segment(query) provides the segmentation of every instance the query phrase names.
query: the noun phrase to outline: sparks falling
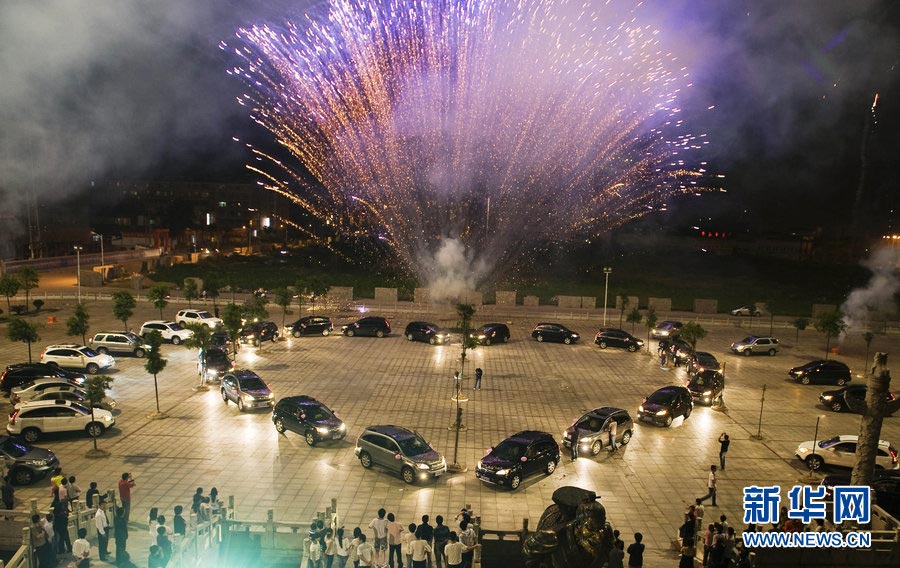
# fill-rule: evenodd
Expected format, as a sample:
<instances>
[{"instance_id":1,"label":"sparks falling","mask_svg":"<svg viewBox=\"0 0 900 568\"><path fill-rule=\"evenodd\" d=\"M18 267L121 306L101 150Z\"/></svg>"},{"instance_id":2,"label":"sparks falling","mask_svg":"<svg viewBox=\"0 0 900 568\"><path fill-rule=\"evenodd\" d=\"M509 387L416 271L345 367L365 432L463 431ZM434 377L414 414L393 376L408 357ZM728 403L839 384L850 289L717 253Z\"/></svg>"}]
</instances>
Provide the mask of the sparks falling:
<instances>
[{"instance_id":1,"label":"sparks falling","mask_svg":"<svg viewBox=\"0 0 900 568\"><path fill-rule=\"evenodd\" d=\"M247 83L248 91L240 100L257 123L270 132L291 159L248 145L255 158L248 167L260 176L263 187L286 197L318 221L315 231L367 236L386 245L400 263L425 281L434 276L434 254L449 240L461 241L474 280L496 275L518 262L534 244L603 232L662 206L672 194L701 192L707 179L705 163L697 161L706 136L688 133L678 106L678 93L688 85L687 70L659 45L657 30L638 21L639 3L609 0L602 8L560 0L334 0L321 17L312 16L280 26L258 25L239 30L235 44L221 44L238 58L231 72Z\"/></svg>"}]
</instances>

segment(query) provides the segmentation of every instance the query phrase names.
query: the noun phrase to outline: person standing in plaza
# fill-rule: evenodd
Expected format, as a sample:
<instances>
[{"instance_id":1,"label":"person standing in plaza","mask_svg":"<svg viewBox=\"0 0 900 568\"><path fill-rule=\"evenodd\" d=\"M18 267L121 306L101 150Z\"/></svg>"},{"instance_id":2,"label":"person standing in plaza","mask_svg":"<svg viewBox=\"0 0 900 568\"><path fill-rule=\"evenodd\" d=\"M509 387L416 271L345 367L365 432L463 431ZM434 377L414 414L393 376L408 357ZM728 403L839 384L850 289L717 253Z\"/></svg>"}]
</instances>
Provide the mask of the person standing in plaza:
<instances>
[{"instance_id":1,"label":"person standing in plaza","mask_svg":"<svg viewBox=\"0 0 900 568\"><path fill-rule=\"evenodd\" d=\"M696 520L695 534L697 535L698 539L701 538L701 534L703 529L703 518L705 513L705 509L700 499L695 499L694 512Z\"/></svg>"},{"instance_id":2,"label":"person standing in plaza","mask_svg":"<svg viewBox=\"0 0 900 568\"><path fill-rule=\"evenodd\" d=\"M634 534L635 542L628 547L627 552L629 556L628 567L643 567L643 553L645 549L645 545L642 544L643 535L639 532Z\"/></svg>"},{"instance_id":3,"label":"person standing in plaza","mask_svg":"<svg viewBox=\"0 0 900 568\"><path fill-rule=\"evenodd\" d=\"M710 523L707 528L703 533L703 565L706 566L708 562L711 550L714 544L714 540L717 533L714 524Z\"/></svg>"},{"instance_id":4,"label":"person standing in plaza","mask_svg":"<svg viewBox=\"0 0 900 568\"><path fill-rule=\"evenodd\" d=\"M609 554L608 561L608 568L624 568L624 558L625 554L624 547L624 541L616 540L612 549Z\"/></svg>"},{"instance_id":5,"label":"person standing in plaza","mask_svg":"<svg viewBox=\"0 0 900 568\"><path fill-rule=\"evenodd\" d=\"M708 493L703 497L698 499L701 503L707 499L711 498L711 506L716 507L717 476L716 472L718 467L714 464L710 466L710 470L707 483Z\"/></svg>"},{"instance_id":6,"label":"person standing in plaza","mask_svg":"<svg viewBox=\"0 0 900 568\"><path fill-rule=\"evenodd\" d=\"M410 545L416 538L416 526L414 523L410 523L408 527L408 531L401 536L401 553L405 560L407 568L412 568L413 564L412 557L412 550Z\"/></svg>"},{"instance_id":7,"label":"person standing in plaza","mask_svg":"<svg viewBox=\"0 0 900 568\"><path fill-rule=\"evenodd\" d=\"M82 491L80 487L76 483L76 477L71 475L68 479L68 494L70 502L81 499Z\"/></svg>"},{"instance_id":8,"label":"person standing in plaza","mask_svg":"<svg viewBox=\"0 0 900 568\"><path fill-rule=\"evenodd\" d=\"M3 508L7 510L14 510L14 488L10 482L8 476L4 476L2 484L2 496Z\"/></svg>"},{"instance_id":9,"label":"person standing in plaza","mask_svg":"<svg viewBox=\"0 0 900 568\"><path fill-rule=\"evenodd\" d=\"M325 532L324 541L325 568L331 568L333 567L336 550L336 546L332 528L328 527Z\"/></svg>"},{"instance_id":10,"label":"person standing in plaza","mask_svg":"<svg viewBox=\"0 0 900 568\"><path fill-rule=\"evenodd\" d=\"M475 373L475 378L474 383L473 390L481 390L482 381L483 375L483 370L480 368L476 368Z\"/></svg>"},{"instance_id":11,"label":"person standing in plaza","mask_svg":"<svg viewBox=\"0 0 900 568\"><path fill-rule=\"evenodd\" d=\"M122 473L121 478L118 482L119 495L124 511L124 516L126 524L130 520L131 500L131 491L135 484L134 480L131 474L126 472L127 473Z\"/></svg>"},{"instance_id":12,"label":"person standing in plaza","mask_svg":"<svg viewBox=\"0 0 900 568\"><path fill-rule=\"evenodd\" d=\"M730 443L729 437L727 433L723 432L720 436L718 440L720 444L720 450L719 454L720 464L720 469L725 470L726 465L725 463L726 455L729 449Z\"/></svg>"},{"instance_id":13,"label":"person standing in plaza","mask_svg":"<svg viewBox=\"0 0 900 568\"><path fill-rule=\"evenodd\" d=\"M163 560L163 567L165 567L169 562L172 556L172 544L166 532L166 529L163 525L157 528L156 544L162 550Z\"/></svg>"},{"instance_id":14,"label":"person standing in plaza","mask_svg":"<svg viewBox=\"0 0 900 568\"><path fill-rule=\"evenodd\" d=\"M421 518L422 522L416 529L416 536L419 537L421 533L421 537L428 545L430 553L432 548L434 529L429 523L430 519L429 515L423 515ZM427 560L427 564L429 568L431 567L432 563L431 555L429 553Z\"/></svg>"},{"instance_id":15,"label":"person standing in plaza","mask_svg":"<svg viewBox=\"0 0 900 568\"><path fill-rule=\"evenodd\" d=\"M571 450L571 461L575 462L578 458L579 451L578 449L582 431L577 424L573 427L573 431L570 450Z\"/></svg>"},{"instance_id":16,"label":"person standing in plaza","mask_svg":"<svg viewBox=\"0 0 900 568\"><path fill-rule=\"evenodd\" d=\"M617 450L617 446L615 441L617 434L617 422L614 418L610 418L609 422L607 427L610 451L614 454Z\"/></svg>"},{"instance_id":17,"label":"person standing in plaza","mask_svg":"<svg viewBox=\"0 0 900 568\"><path fill-rule=\"evenodd\" d=\"M42 520L40 515L34 514L31 518L32 523L30 527L31 549L33 551L35 559L35 566L42 568L46 566L51 566L48 560L51 556L55 559L56 554L48 534L44 529L41 523Z\"/></svg>"},{"instance_id":18,"label":"person standing in plaza","mask_svg":"<svg viewBox=\"0 0 900 568\"><path fill-rule=\"evenodd\" d=\"M149 550L148 559L148 568L165 568L165 560L161 548L156 544L150 546Z\"/></svg>"},{"instance_id":19,"label":"person standing in plaza","mask_svg":"<svg viewBox=\"0 0 900 568\"><path fill-rule=\"evenodd\" d=\"M67 501L62 501L56 498L51 506L53 510L53 525L56 542L56 549L59 554L71 553L73 548L68 529L69 509L69 505Z\"/></svg>"},{"instance_id":20,"label":"person standing in plaza","mask_svg":"<svg viewBox=\"0 0 900 568\"><path fill-rule=\"evenodd\" d=\"M109 530L110 526L106 511L102 507L98 507L94 517L95 526L97 531L98 543L98 553L100 561L106 561L108 554L108 550Z\"/></svg>"},{"instance_id":21,"label":"person standing in plaza","mask_svg":"<svg viewBox=\"0 0 900 568\"><path fill-rule=\"evenodd\" d=\"M68 503L70 501L69 494L68 479L64 477L61 481L57 491L59 499Z\"/></svg>"},{"instance_id":22,"label":"person standing in plaza","mask_svg":"<svg viewBox=\"0 0 900 568\"><path fill-rule=\"evenodd\" d=\"M448 541L451 532L448 526L444 525L442 516L439 514L436 518L436 525L434 531L434 555L437 568L441 568L444 560L444 548Z\"/></svg>"},{"instance_id":23,"label":"person standing in plaza","mask_svg":"<svg viewBox=\"0 0 900 568\"><path fill-rule=\"evenodd\" d=\"M186 523L184 517L182 516L183 508L181 505L174 506L173 529L174 533L179 535L183 538L186 534Z\"/></svg>"},{"instance_id":24,"label":"person standing in plaza","mask_svg":"<svg viewBox=\"0 0 900 568\"><path fill-rule=\"evenodd\" d=\"M374 537L374 561L377 566L382 566L385 562L385 558L387 550L387 530L389 522L385 518L386 514L386 510L382 508L378 510L377 517L370 522L369 528L373 529Z\"/></svg>"},{"instance_id":25,"label":"person standing in plaza","mask_svg":"<svg viewBox=\"0 0 900 568\"><path fill-rule=\"evenodd\" d=\"M53 487L59 487L64 476L62 472L62 468L58 467L54 471L54 475L50 478L51 492Z\"/></svg>"},{"instance_id":26,"label":"person standing in plaza","mask_svg":"<svg viewBox=\"0 0 900 568\"><path fill-rule=\"evenodd\" d=\"M476 543L477 536L471 524L466 521L461 521L459 526L461 531L459 534L460 541L466 548L462 555L463 565L464 568L470 568L473 566L474 554L474 548L476 548L477 542Z\"/></svg>"},{"instance_id":27,"label":"person standing in plaza","mask_svg":"<svg viewBox=\"0 0 900 568\"><path fill-rule=\"evenodd\" d=\"M362 532L359 527L355 527L353 531L353 537L351 540L349 545L348 562L353 564L354 568L358 568L359 565L358 548L362 541L360 539Z\"/></svg>"},{"instance_id":28,"label":"person standing in plaza","mask_svg":"<svg viewBox=\"0 0 900 568\"><path fill-rule=\"evenodd\" d=\"M394 513L387 514L388 524L388 561L390 568L395 568L394 558L396 555L397 563L396 568L403 568L403 557L401 553L403 528L401 524L397 522Z\"/></svg>"},{"instance_id":29,"label":"person standing in plaza","mask_svg":"<svg viewBox=\"0 0 900 568\"><path fill-rule=\"evenodd\" d=\"M127 560L129 556L127 552L128 527L124 515L124 510L120 507L116 507L114 514L114 528L113 526L116 552L116 563L121 565Z\"/></svg>"},{"instance_id":30,"label":"person standing in plaza","mask_svg":"<svg viewBox=\"0 0 900 568\"><path fill-rule=\"evenodd\" d=\"M360 543L357 550L358 562L358 568L367 568L373 566L374 559L376 554L376 550L372 544L367 542L367 536L362 532L359 536Z\"/></svg>"},{"instance_id":31,"label":"person standing in plaza","mask_svg":"<svg viewBox=\"0 0 900 568\"><path fill-rule=\"evenodd\" d=\"M343 526L337 529L335 541L335 561L334 568L343 568L347 565L349 554L350 539L345 536Z\"/></svg>"},{"instance_id":32,"label":"person standing in plaza","mask_svg":"<svg viewBox=\"0 0 900 568\"><path fill-rule=\"evenodd\" d=\"M87 528L79 528L77 533L78 537L73 546L72 553L75 558L75 563L76 568L89 568L90 564L90 551L91 547L86 538L87 534Z\"/></svg>"},{"instance_id":33,"label":"person standing in plaza","mask_svg":"<svg viewBox=\"0 0 900 568\"><path fill-rule=\"evenodd\" d=\"M426 568L431 552L431 548L428 544L422 537L422 533L417 530L415 534L416 538L409 545L411 554L412 564L412 568Z\"/></svg>"}]
</instances>

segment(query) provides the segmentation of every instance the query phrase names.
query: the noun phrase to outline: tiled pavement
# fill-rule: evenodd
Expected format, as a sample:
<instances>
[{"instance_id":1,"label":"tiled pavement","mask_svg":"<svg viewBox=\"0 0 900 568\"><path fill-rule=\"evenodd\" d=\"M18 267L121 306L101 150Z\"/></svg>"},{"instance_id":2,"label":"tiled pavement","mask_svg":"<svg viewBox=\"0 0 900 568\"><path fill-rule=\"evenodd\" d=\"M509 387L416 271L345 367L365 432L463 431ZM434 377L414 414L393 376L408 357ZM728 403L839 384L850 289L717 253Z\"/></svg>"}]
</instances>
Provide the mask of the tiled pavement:
<instances>
[{"instance_id":1,"label":"tiled pavement","mask_svg":"<svg viewBox=\"0 0 900 568\"><path fill-rule=\"evenodd\" d=\"M708 465L717 463L718 435L726 430L733 439L727 469L720 477L719 508L707 507L707 520L725 513L734 526L742 527L741 490L748 484L792 485L805 470L792 454L799 441L812 438L817 415L822 415L819 438L840 433L857 434L858 416L832 413L815 405L821 387L796 385L785 380L787 368L822 355L821 340L813 330L802 333L800 346L794 344L794 330L781 329L784 352L775 357L740 358L726 353L728 343L747 334L732 323L708 326L710 333L699 345L728 363L727 413L698 406L689 420L667 429L638 424L631 444L616 455L562 462L555 475L528 479L516 493L484 485L474 478L474 465L487 449L518 429L543 429L558 436L581 412L606 404L635 411L642 398L662 385L682 382L682 370L660 370L655 357L612 349L602 351L591 342L599 319L567 321L586 339L581 345L538 344L529 338L531 325L544 317L519 307L510 344L471 350L466 369L484 368L484 390L472 393L469 381L464 420L469 429L460 434L459 459L470 471L412 487L381 470L364 471L353 454L354 437L368 424L389 423L414 427L452 462L453 454L453 372L458 366L459 345L439 346L406 342L399 334L409 319L452 319L452 313L389 316L396 334L386 339L330 337L292 339L239 353L239 364L254 370L270 383L277 396L309 394L329 404L348 423L349 435L344 442L309 448L297 434L277 435L266 412L239 413L233 404L224 405L218 392L195 393L196 353L170 344L163 349L169 366L159 376L160 408L171 416L163 421L146 418L155 408L153 380L143 369L143 360L119 356L111 395L121 403L117 426L99 441L113 455L104 460L85 459L91 441L80 436L55 436L38 443L57 452L67 473L76 475L84 488L94 479L105 489L113 487L121 472L132 471L136 480L132 518L143 522L151 506L170 515L173 505L188 505L195 488L216 486L223 497L236 496L236 518L262 520L274 508L276 520L305 521L326 508L335 496L346 527L365 525L382 506L406 524L425 514L450 516L465 503L472 504L484 527L513 530L527 517L533 528L556 488L571 484L597 491L611 521L629 544L633 531L643 532L648 549L646 567L675 565L669 546L687 503L704 494ZM75 300L47 301L59 323L42 325L40 346L70 340L64 326ZM88 302L92 331L120 328L107 301ZM25 360L25 345L9 343L4 334L0 344L0 364ZM16 491L16 497L49 504L46 480ZM862 341L854 339L841 346L855 373L862 369ZM881 438L900 443L900 418L888 418ZM129 323L134 328L159 314L144 302ZM897 352L897 335L877 337L872 349ZM762 384L767 385L761 442L750 438L757 432ZM146 557L138 530L129 547L138 563ZM281 322L280 308L271 309L271 319ZM182 306L171 304L165 312L171 315ZM476 323L492 318L476 313Z\"/></svg>"}]
</instances>

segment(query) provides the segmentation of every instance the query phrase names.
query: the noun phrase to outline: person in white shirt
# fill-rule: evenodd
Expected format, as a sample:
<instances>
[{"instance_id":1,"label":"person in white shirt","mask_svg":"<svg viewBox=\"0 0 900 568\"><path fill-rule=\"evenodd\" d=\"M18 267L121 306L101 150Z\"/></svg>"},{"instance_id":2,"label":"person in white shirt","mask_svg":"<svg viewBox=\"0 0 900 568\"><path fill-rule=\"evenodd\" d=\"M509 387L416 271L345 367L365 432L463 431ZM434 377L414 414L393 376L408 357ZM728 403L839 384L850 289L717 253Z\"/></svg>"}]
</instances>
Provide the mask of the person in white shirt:
<instances>
[{"instance_id":1,"label":"person in white shirt","mask_svg":"<svg viewBox=\"0 0 900 568\"><path fill-rule=\"evenodd\" d=\"M99 559L105 562L108 555L109 525L109 521L106 513L103 508L98 508L95 514L94 518L98 539L98 545Z\"/></svg>"},{"instance_id":2,"label":"person in white shirt","mask_svg":"<svg viewBox=\"0 0 900 568\"><path fill-rule=\"evenodd\" d=\"M383 507L378 512L378 517L374 519L370 522L369 526L374 532L374 541L375 559L376 565L380 566L385 563L386 552L388 547L387 540L387 530L389 522L385 519L386 511Z\"/></svg>"},{"instance_id":3,"label":"person in white shirt","mask_svg":"<svg viewBox=\"0 0 900 568\"><path fill-rule=\"evenodd\" d=\"M428 560L432 551L426 540L421 539L421 534L409 544L412 558L412 568L427 568Z\"/></svg>"},{"instance_id":4,"label":"person in white shirt","mask_svg":"<svg viewBox=\"0 0 900 568\"><path fill-rule=\"evenodd\" d=\"M460 542L457 534L455 531L450 533L450 542L445 547L444 552L447 559L448 568L461 568L463 565L463 553L471 549Z\"/></svg>"},{"instance_id":5,"label":"person in white shirt","mask_svg":"<svg viewBox=\"0 0 900 568\"><path fill-rule=\"evenodd\" d=\"M358 563L359 568L363 568L372 567L376 552L374 546L366 541L367 540L365 534L360 534L359 538L360 543L357 549L357 552L359 564Z\"/></svg>"},{"instance_id":6,"label":"person in white shirt","mask_svg":"<svg viewBox=\"0 0 900 568\"><path fill-rule=\"evenodd\" d=\"M362 531L359 527L355 527L353 531L353 539L351 540L349 545L348 564L356 565L359 559L358 554L358 547L361 542L360 536L362 535Z\"/></svg>"},{"instance_id":7,"label":"person in white shirt","mask_svg":"<svg viewBox=\"0 0 900 568\"><path fill-rule=\"evenodd\" d=\"M78 568L88 568L90 565L90 543L86 540L87 532L87 528L80 528L78 531L78 537L73 544L72 554L75 558L75 566Z\"/></svg>"},{"instance_id":8,"label":"person in white shirt","mask_svg":"<svg viewBox=\"0 0 900 568\"><path fill-rule=\"evenodd\" d=\"M347 564L349 555L350 539L345 536L343 526L337 530L334 542L335 550L335 558L333 568L344 568Z\"/></svg>"},{"instance_id":9,"label":"person in white shirt","mask_svg":"<svg viewBox=\"0 0 900 568\"><path fill-rule=\"evenodd\" d=\"M308 551L308 561L307 566L314 568L322 568L323 552L321 544L318 539L313 539L307 541Z\"/></svg>"},{"instance_id":10,"label":"person in white shirt","mask_svg":"<svg viewBox=\"0 0 900 568\"><path fill-rule=\"evenodd\" d=\"M405 560L407 568L412 568L413 564L412 557L412 553L410 545L415 539L415 534L416 526L414 523L410 523L408 527L408 532L404 532L401 537L401 554Z\"/></svg>"},{"instance_id":11,"label":"person in white shirt","mask_svg":"<svg viewBox=\"0 0 900 568\"><path fill-rule=\"evenodd\" d=\"M461 531L458 536L461 542L466 548L462 555L462 559L464 568L470 568L473 564L474 555L473 551L477 544L476 539L476 534L470 523L464 520L460 522L460 527Z\"/></svg>"}]
</instances>

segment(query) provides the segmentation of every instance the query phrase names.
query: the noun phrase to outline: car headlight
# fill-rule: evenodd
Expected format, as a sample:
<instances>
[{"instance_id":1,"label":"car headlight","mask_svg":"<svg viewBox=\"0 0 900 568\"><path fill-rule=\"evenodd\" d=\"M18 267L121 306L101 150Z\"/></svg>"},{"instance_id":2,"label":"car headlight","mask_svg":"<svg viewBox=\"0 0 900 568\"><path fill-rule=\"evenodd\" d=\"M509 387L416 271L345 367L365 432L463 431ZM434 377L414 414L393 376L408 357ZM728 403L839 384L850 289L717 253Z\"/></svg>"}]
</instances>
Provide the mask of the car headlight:
<instances>
[{"instance_id":1,"label":"car headlight","mask_svg":"<svg viewBox=\"0 0 900 568\"><path fill-rule=\"evenodd\" d=\"M344 431L346 430L346 425L342 423L341 423L339 427L338 426L338 430L343 432Z\"/></svg>"},{"instance_id":2,"label":"car headlight","mask_svg":"<svg viewBox=\"0 0 900 568\"><path fill-rule=\"evenodd\" d=\"M640 411L638 412L644 412L644 407L641 405L640 405L638 410Z\"/></svg>"},{"instance_id":3,"label":"car headlight","mask_svg":"<svg viewBox=\"0 0 900 568\"><path fill-rule=\"evenodd\" d=\"M106 415L108 416L104 416L103 419L105 422L109 422L113 420L112 416L110 415Z\"/></svg>"},{"instance_id":4,"label":"car headlight","mask_svg":"<svg viewBox=\"0 0 900 568\"><path fill-rule=\"evenodd\" d=\"M477 463L476 468L480 470L481 469L483 469L483 463L480 459Z\"/></svg>"},{"instance_id":5,"label":"car headlight","mask_svg":"<svg viewBox=\"0 0 900 568\"><path fill-rule=\"evenodd\" d=\"M267 394L266 399L271 400L274 398L274 393L271 393L271 392Z\"/></svg>"},{"instance_id":6,"label":"car headlight","mask_svg":"<svg viewBox=\"0 0 900 568\"><path fill-rule=\"evenodd\" d=\"M583 437L579 439L579 442L584 443L586 443L590 441L590 438L588 437Z\"/></svg>"},{"instance_id":7,"label":"car headlight","mask_svg":"<svg viewBox=\"0 0 900 568\"><path fill-rule=\"evenodd\" d=\"M486 335L484 334L480 334L476 337L480 340L482 340L486 339Z\"/></svg>"},{"instance_id":8,"label":"car headlight","mask_svg":"<svg viewBox=\"0 0 900 568\"><path fill-rule=\"evenodd\" d=\"M663 416L667 414L668 412L668 410L664 409L663 410L659 410L656 414L658 416Z\"/></svg>"},{"instance_id":9,"label":"car headlight","mask_svg":"<svg viewBox=\"0 0 900 568\"><path fill-rule=\"evenodd\" d=\"M509 473L509 469L501 469L496 472L496 475L501 476L507 476Z\"/></svg>"},{"instance_id":10,"label":"car headlight","mask_svg":"<svg viewBox=\"0 0 900 568\"><path fill-rule=\"evenodd\" d=\"M254 400L252 396L248 394L243 394L241 397L242 400L246 403L250 403Z\"/></svg>"},{"instance_id":11,"label":"car headlight","mask_svg":"<svg viewBox=\"0 0 900 568\"><path fill-rule=\"evenodd\" d=\"M832 400L834 397L831 395L823 395L822 398L823 400L828 401Z\"/></svg>"},{"instance_id":12,"label":"car headlight","mask_svg":"<svg viewBox=\"0 0 900 568\"><path fill-rule=\"evenodd\" d=\"M573 332L572 337L574 338L578 338L579 336L578 334L574 334Z\"/></svg>"},{"instance_id":13,"label":"car headlight","mask_svg":"<svg viewBox=\"0 0 900 568\"><path fill-rule=\"evenodd\" d=\"M803 447L805 446L800 446L797 451L799 453L806 453L810 451L809 448Z\"/></svg>"},{"instance_id":14,"label":"car headlight","mask_svg":"<svg viewBox=\"0 0 900 568\"><path fill-rule=\"evenodd\" d=\"M418 469L422 470L426 470L430 469L427 463L418 463L417 466Z\"/></svg>"},{"instance_id":15,"label":"car headlight","mask_svg":"<svg viewBox=\"0 0 900 568\"><path fill-rule=\"evenodd\" d=\"M330 430L328 427L316 427L316 430L318 434L324 435L328 434Z\"/></svg>"},{"instance_id":16,"label":"car headlight","mask_svg":"<svg viewBox=\"0 0 900 568\"><path fill-rule=\"evenodd\" d=\"M441 467L446 467L446 460L443 456L441 459Z\"/></svg>"},{"instance_id":17,"label":"car headlight","mask_svg":"<svg viewBox=\"0 0 900 568\"><path fill-rule=\"evenodd\" d=\"M712 393L712 391L710 390L703 392L703 396L707 397L711 395Z\"/></svg>"}]
</instances>

